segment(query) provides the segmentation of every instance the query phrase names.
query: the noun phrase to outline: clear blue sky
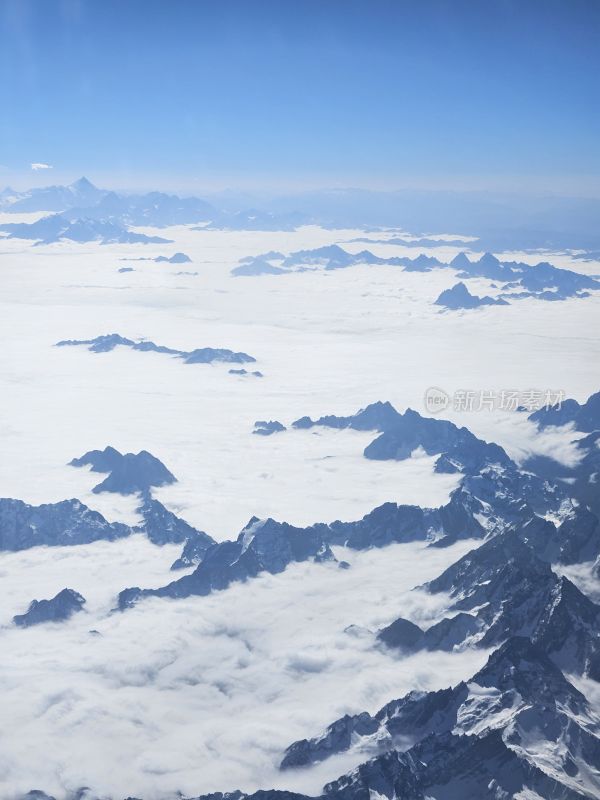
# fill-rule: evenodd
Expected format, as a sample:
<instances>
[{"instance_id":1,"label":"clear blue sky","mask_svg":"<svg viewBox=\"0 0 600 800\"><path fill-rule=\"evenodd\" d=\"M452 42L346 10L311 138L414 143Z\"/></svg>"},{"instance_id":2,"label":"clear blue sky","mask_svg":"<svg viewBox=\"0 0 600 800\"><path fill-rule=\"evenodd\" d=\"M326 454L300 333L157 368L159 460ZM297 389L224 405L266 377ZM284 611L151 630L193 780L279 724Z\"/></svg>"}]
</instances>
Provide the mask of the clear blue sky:
<instances>
[{"instance_id":1,"label":"clear blue sky","mask_svg":"<svg viewBox=\"0 0 600 800\"><path fill-rule=\"evenodd\" d=\"M600 176L600 2L596 0L360 0L161 0L0 0L0 184L19 179L42 183L80 174L141 184L262 186L273 185L400 185L518 181L585 186ZM33 162L49 163L54 170L30 171Z\"/></svg>"}]
</instances>

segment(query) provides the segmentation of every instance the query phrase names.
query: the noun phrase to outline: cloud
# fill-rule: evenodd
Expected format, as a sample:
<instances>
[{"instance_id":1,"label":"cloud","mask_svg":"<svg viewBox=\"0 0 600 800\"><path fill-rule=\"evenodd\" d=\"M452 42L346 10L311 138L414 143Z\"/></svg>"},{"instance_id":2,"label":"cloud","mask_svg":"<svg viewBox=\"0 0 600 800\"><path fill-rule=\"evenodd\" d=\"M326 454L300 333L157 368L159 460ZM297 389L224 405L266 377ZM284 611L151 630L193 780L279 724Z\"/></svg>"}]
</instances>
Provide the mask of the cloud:
<instances>
[{"instance_id":1,"label":"cloud","mask_svg":"<svg viewBox=\"0 0 600 800\"><path fill-rule=\"evenodd\" d=\"M35 162L30 165L32 171L34 171L52 169L53 169L53 166L45 163L39 162Z\"/></svg>"},{"instance_id":2,"label":"cloud","mask_svg":"<svg viewBox=\"0 0 600 800\"><path fill-rule=\"evenodd\" d=\"M435 576L473 545L465 541L446 549L426 549L422 543L358 552L340 548L336 554L352 563L351 570L340 570L335 564L293 564L281 575L266 575L212 595L173 601L153 598L123 614L111 614L116 592L126 584L157 585L166 581L176 546L155 547L142 536L69 548L41 548L3 556L3 626L34 597L50 597L65 584L82 591L88 600L85 611L63 625L46 625L20 631L9 625L0 629L0 680L6 689L5 717L12 733L0 757L0 797L38 787L58 797L81 786L90 786L94 796L117 798L133 795L153 800L180 791L189 795L219 790L283 787L316 794L322 785L361 759L361 753L346 754L344 764L337 761L295 774L281 775L276 768L286 746L297 739L316 734L344 713L378 709L383 703L412 689L440 689L468 677L485 661L485 652L397 657L376 647L371 632L401 614L421 620L441 614L440 599L407 590ZM345 632L354 623L364 635Z\"/></svg>"}]
</instances>

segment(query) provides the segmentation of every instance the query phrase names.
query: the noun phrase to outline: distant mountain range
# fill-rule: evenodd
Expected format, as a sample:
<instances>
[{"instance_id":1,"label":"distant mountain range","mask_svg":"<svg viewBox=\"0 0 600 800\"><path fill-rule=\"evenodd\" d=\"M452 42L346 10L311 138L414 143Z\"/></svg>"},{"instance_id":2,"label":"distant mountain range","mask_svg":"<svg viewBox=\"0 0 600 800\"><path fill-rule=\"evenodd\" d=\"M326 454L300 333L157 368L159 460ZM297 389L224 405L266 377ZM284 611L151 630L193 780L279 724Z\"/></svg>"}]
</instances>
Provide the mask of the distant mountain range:
<instances>
[{"instance_id":1,"label":"distant mountain range","mask_svg":"<svg viewBox=\"0 0 600 800\"><path fill-rule=\"evenodd\" d=\"M501 447L477 438L467 428L459 428L447 420L424 417L409 409L401 415L388 402L371 405L349 417L326 416L314 421L307 416L296 420L292 426L298 429L309 429L316 426L379 432L379 436L364 450L366 458L403 460L419 447L438 458L435 469L440 472L461 472L464 476L447 504L439 508L424 508L386 503L355 522L318 523L307 528L299 528L279 521L252 519L235 540L222 542L198 553L193 543L185 549L182 564L197 564L195 572L158 589L127 588L119 595L119 607L123 610L149 596L176 598L209 593L255 576L262 571L279 572L291 561L330 558L329 548L338 544L357 550L385 546L393 542L428 541L435 546L444 546L462 538L483 538L500 535L519 526L518 541L534 540L541 559L561 563L571 563L600 556L600 524L593 514L570 502L569 485L550 485L534 474L522 472ZM558 526L547 520L540 530L537 520L550 513L564 521ZM463 630L463 638L480 629L474 617L471 631ZM262 423L281 431L281 423ZM463 640L453 631L454 645ZM304 547L297 551L297 542L304 542Z\"/></svg>"},{"instance_id":2,"label":"distant mountain range","mask_svg":"<svg viewBox=\"0 0 600 800\"><path fill-rule=\"evenodd\" d=\"M0 206L4 210L17 213L26 213L42 211L53 212L61 212L71 208L93 206L101 202L108 192L97 188L86 177L82 177L68 186L53 186L31 189L25 192L15 192L9 188L5 189L0 196Z\"/></svg>"},{"instance_id":3,"label":"distant mountain range","mask_svg":"<svg viewBox=\"0 0 600 800\"><path fill-rule=\"evenodd\" d=\"M441 239L426 232L447 230L477 239L477 249L498 250L567 249L589 251L589 258L600 249L600 235L597 231L597 222L600 217L600 200L593 198L576 198L552 196L535 197L477 192L428 191L408 190L381 192L356 189L321 190L287 195L255 196L225 192L202 198L178 196L161 192L128 194L99 189L84 177L67 186L53 186L21 192L8 188L0 193L0 210L10 213L47 212L60 213L69 224L79 220L110 222L119 227L138 226L201 225L214 229L245 230L292 230L302 225L315 224L334 229L400 229L424 233L420 244L408 239L404 246L429 246L443 243Z\"/></svg>"},{"instance_id":4,"label":"distant mountain range","mask_svg":"<svg viewBox=\"0 0 600 800\"><path fill-rule=\"evenodd\" d=\"M243 258L231 272L235 276L281 275L291 272L301 272L321 269L329 271L360 265L389 266L398 267L411 272L428 272L434 269L450 269L458 273L458 278L485 278L499 282L501 291L497 298L487 297L480 298L471 294L464 283L460 282L453 287L441 293L435 303L448 309L469 309L487 305L507 305L509 300L530 297L550 301L557 301L572 297L586 298L591 291L600 289L600 279L569 270L558 268L546 262L530 265L523 262L502 262L491 253L486 253L476 261L471 261L463 251L447 263L432 256L420 255L414 258L405 256L381 257L366 249L354 254L335 244L312 249L293 252L288 255L278 252L271 252Z\"/></svg>"},{"instance_id":5,"label":"distant mountain range","mask_svg":"<svg viewBox=\"0 0 600 800\"><path fill-rule=\"evenodd\" d=\"M55 214L31 223L7 223L0 226L0 230L8 234L8 238L35 240L38 245L55 243L64 240L80 243L95 242L102 244L165 244L173 241L162 237L135 233L127 230L122 226L110 220L92 219L85 217L75 218L71 221L61 214Z\"/></svg>"},{"instance_id":6,"label":"distant mountain range","mask_svg":"<svg viewBox=\"0 0 600 800\"><path fill-rule=\"evenodd\" d=\"M277 214L255 210L230 212L216 209L207 201L192 197L183 198L160 192L151 192L144 194L122 194L97 188L87 178L83 177L68 186L52 186L19 193L7 188L0 195L0 210L9 213L55 212L33 223L7 223L0 226L0 231L12 238L37 240L39 244L48 244L63 240L83 243L97 241L103 244L167 243L173 240L131 232L128 228L141 226L162 227L203 223L202 227L238 230L292 230L311 221L308 216L296 213ZM181 258L170 263L182 263Z\"/></svg>"},{"instance_id":7,"label":"distant mountain range","mask_svg":"<svg viewBox=\"0 0 600 800\"><path fill-rule=\"evenodd\" d=\"M145 352L154 352L174 356L182 360L186 364L211 364L217 362L243 364L256 362L255 358L243 352L237 352L223 348L197 348L191 351L184 351L157 344L148 340L133 341L116 333L97 336L93 339L83 340L62 340L56 343L56 347L86 346L89 351L95 353L103 353L110 352L120 346L128 347L136 351Z\"/></svg>"}]
</instances>

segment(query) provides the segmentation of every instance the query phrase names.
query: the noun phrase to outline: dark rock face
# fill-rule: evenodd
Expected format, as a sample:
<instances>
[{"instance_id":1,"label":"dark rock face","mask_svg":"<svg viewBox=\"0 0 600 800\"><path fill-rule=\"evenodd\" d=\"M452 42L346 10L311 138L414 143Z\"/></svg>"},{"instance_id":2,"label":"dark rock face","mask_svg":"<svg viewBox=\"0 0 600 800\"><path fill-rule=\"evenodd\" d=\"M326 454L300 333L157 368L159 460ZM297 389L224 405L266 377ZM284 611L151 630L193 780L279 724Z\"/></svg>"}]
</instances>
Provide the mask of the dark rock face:
<instances>
[{"instance_id":1,"label":"dark rock face","mask_svg":"<svg viewBox=\"0 0 600 800\"><path fill-rule=\"evenodd\" d=\"M68 619L75 613L82 610L85 601L84 597L71 589L65 588L50 600L33 600L25 614L13 616L13 623L21 628L48 622L60 622Z\"/></svg>"},{"instance_id":2,"label":"dark rock face","mask_svg":"<svg viewBox=\"0 0 600 800\"><path fill-rule=\"evenodd\" d=\"M486 648L496 646L514 636L527 636L560 667L572 673L587 675L595 679L600 670L600 609L566 578L556 576L548 563L541 560L527 542L529 538L525 530L500 534L458 560L439 577L425 585L430 592L447 592L451 599L450 611L459 612L442 620L425 631L401 618L379 632L378 639L388 646L414 652L420 650L449 650L469 644Z\"/></svg>"},{"instance_id":3,"label":"dark rock face","mask_svg":"<svg viewBox=\"0 0 600 800\"><path fill-rule=\"evenodd\" d=\"M197 531L193 530L187 537L181 556L172 564L171 569L174 570L183 569L197 566L202 560L207 552L215 543L212 538L202 531Z\"/></svg>"},{"instance_id":4,"label":"dark rock face","mask_svg":"<svg viewBox=\"0 0 600 800\"><path fill-rule=\"evenodd\" d=\"M548 408L542 408L529 415L528 419L537 424L540 429L552 426L560 426L570 423L574 423L574 429L581 432L589 433L600 430L600 392L591 395L584 404L579 404L575 399L568 399Z\"/></svg>"},{"instance_id":5,"label":"dark rock face","mask_svg":"<svg viewBox=\"0 0 600 800\"><path fill-rule=\"evenodd\" d=\"M408 620L400 618L378 632L377 639L384 643L387 647L400 649L410 653L422 650L444 650L451 651L460 645L464 644L465 640L479 632L480 626L478 619L471 614L461 612L452 617L442 620L425 631L412 623Z\"/></svg>"},{"instance_id":6,"label":"dark rock face","mask_svg":"<svg viewBox=\"0 0 600 800\"><path fill-rule=\"evenodd\" d=\"M254 427L253 434L264 436L268 436L275 433L285 431L286 427L276 420L264 421L261 420L254 423Z\"/></svg>"},{"instance_id":7,"label":"dark rock face","mask_svg":"<svg viewBox=\"0 0 600 800\"><path fill-rule=\"evenodd\" d=\"M546 561L568 565L595 560L600 553L600 523L596 515L583 505L573 507L563 515L562 522L557 526L546 520L535 518L523 526L523 535L525 539L534 549L538 557Z\"/></svg>"},{"instance_id":8,"label":"dark rock face","mask_svg":"<svg viewBox=\"0 0 600 800\"><path fill-rule=\"evenodd\" d=\"M494 299L488 296L480 297L471 294L464 283L459 282L453 288L444 291L440 294L434 304L450 310L471 309L485 306L508 305L507 301L500 299Z\"/></svg>"},{"instance_id":9,"label":"dark rock face","mask_svg":"<svg viewBox=\"0 0 600 800\"><path fill-rule=\"evenodd\" d=\"M600 607L587 598L576 586L565 577L561 577L553 588L549 601L542 610L531 639L542 649L565 671L575 674L584 674L596 681L600 680Z\"/></svg>"},{"instance_id":10,"label":"dark rock face","mask_svg":"<svg viewBox=\"0 0 600 800\"><path fill-rule=\"evenodd\" d=\"M477 472L486 464L496 463L506 466L515 466L501 446L478 439L466 428L460 428L446 420L423 416L409 408L402 415L388 402L376 402L350 416L324 416L315 421L308 417L303 417L293 422L292 426L298 429L308 429L314 426L321 426L342 429L369 430L378 431L382 434L368 445L364 452L365 457L376 460L402 460L408 458L415 449L422 447L428 455L444 455L437 461L436 470L440 472Z\"/></svg>"},{"instance_id":11,"label":"dark rock face","mask_svg":"<svg viewBox=\"0 0 600 800\"><path fill-rule=\"evenodd\" d=\"M408 620L400 617L379 632L378 637L381 641L389 647L410 651L419 648L423 637L423 631L416 625Z\"/></svg>"},{"instance_id":12,"label":"dark rock face","mask_svg":"<svg viewBox=\"0 0 600 800\"><path fill-rule=\"evenodd\" d=\"M175 476L155 457L147 451L141 451L136 454L131 453L123 454L109 446L102 451L96 450L90 451L68 463L72 466L78 467L90 465L93 472L110 473L107 478L93 488L93 493L110 492L125 494L130 494L138 492L147 493L152 486L162 486L176 482Z\"/></svg>"},{"instance_id":13,"label":"dark rock face","mask_svg":"<svg viewBox=\"0 0 600 800\"><path fill-rule=\"evenodd\" d=\"M454 800L458 798L476 798L480 800L510 800L519 794L567 800L580 800L587 795L562 783L531 764L526 757L512 750L505 742L500 732L493 731L482 737L459 736L449 733L431 736L419 743L406 753L391 751L359 766L355 771L326 785L323 797L332 800L365 800L374 793L390 800L401 797L410 800Z\"/></svg>"},{"instance_id":14,"label":"dark rock face","mask_svg":"<svg viewBox=\"0 0 600 800\"><path fill-rule=\"evenodd\" d=\"M393 750L362 764L350 773L327 784L318 798L277 790L265 790L247 794L239 792L205 795L192 800L366 800L376 797L388 800L511 800L517 796L558 800L578 800L595 797L585 789L564 783L533 765L522 752L513 750L505 742L501 732L493 731L481 737L446 734L429 736L405 753Z\"/></svg>"},{"instance_id":15,"label":"dark rock face","mask_svg":"<svg viewBox=\"0 0 600 800\"><path fill-rule=\"evenodd\" d=\"M257 359L243 352L236 352L221 348L198 348L191 351L183 351L156 344L151 341L144 340L136 342L114 333L107 335L102 335L90 340L61 340L55 346L73 346L86 345L90 351L95 353L112 351L115 347L120 345L129 347L134 350L145 352L155 352L175 356L182 359L185 364L209 364L214 362L235 363L254 363Z\"/></svg>"},{"instance_id":16,"label":"dark rock face","mask_svg":"<svg viewBox=\"0 0 600 800\"><path fill-rule=\"evenodd\" d=\"M591 510L596 516L600 516L600 431L594 431L575 443L576 448L580 459L574 467L568 467L548 457L540 456L532 457L525 462L524 468L529 470L550 481L554 481L563 486L569 494Z\"/></svg>"},{"instance_id":17,"label":"dark rock face","mask_svg":"<svg viewBox=\"0 0 600 800\"><path fill-rule=\"evenodd\" d=\"M495 463L507 466L512 463L503 449L498 445L480 440L465 428L459 428L446 420L426 418L413 411L408 409L396 426L391 426L369 445L364 452L365 457L377 460L402 460L410 456L411 452L418 447L422 447L428 455L443 454L436 464L436 472L455 472L460 471L468 473L479 472L486 464Z\"/></svg>"},{"instance_id":18,"label":"dark rock face","mask_svg":"<svg viewBox=\"0 0 600 800\"><path fill-rule=\"evenodd\" d=\"M16 551L42 545L51 546L60 546L86 544L100 540L114 540L130 535L132 529L120 523L110 523L99 513L90 509L76 499L67 500L56 503L33 506L16 499L0 498L0 550Z\"/></svg>"},{"instance_id":19,"label":"dark rock face","mask_svg":"<svg viewBox=\"0 0 600 800\"><path fill-rule=\"evenodd\" d=\"M336 521L328 525L318 526L324 539L330 544L337 544L360 550L372 547L382 547L392 543L402 543L426 539L438 531L439 516L436 510L421 508L417 506L399 505L392 503L386 503L367 514L360 520L353 522L344 522Z\"/></svg>"},{"instance_id":20,"label":"dark rock face","mask_svg":"<svg viewBox=\"0 0 600 800\"><path fill-rule=\"evenodd\" d=\"M349 749L354 735L367 736L376 732L379 727L379 722L366 712L354 716L346 715L331 724L323 735L317 740L302 740L295 743L288 748L280 766L281 769L286 769L299 767L324 760L331 756Z\"/></svg>"},{"instance_id":21,"label":"dark rock face","mask_svg":"<svg viewBox=\"0 0 600 800\"><path fill-rule=\"evenodd\" d=\"M202 547L205 551L216 542L205 532L197 530L149 495L144 495L142 499L142 503L138 509L144 520L143 524L135 529L145 533L154 544L161 545L169 543L187 543L194 541L198 553Z\"/></svg>"},{"instance_id":22,"label":"dark rock face","mask_svg":"<svg viewBox=\"0 0 600 800\"><path fill-rule=\"evenodd\" d=\"M515 530L492 538L476 549L472 550L449 567L437 578L427 583L426 587L431 593L446 592L464 609L471 605L476 606L480 600L484 603L488 601L490 593L495 590L495 584L503 584L505 580L519 580L522 575L531 579L544 578L552 575L550 565L537 557L532 548L527 545Z\"/></svg>"},{"instance_id":23,"label":"dark rock face","mask_svg":"<svg viewBox=\"0 0 600 800\"><path fill-rule=\"evenodd\" d=\"M227 588L232 583L249 579L264 571L274 574L282 572L290 562L312 560L318 561L335 560L329 546L324 542L317 529L302 529L268 519L260 520L254 517L242 531L236 541L227 541L215 544L207 550L194 572L158 589L140 589L136 587L124 590L119 596L119 608L123 610L142 598L150 596L179 598L194 595L207 595L213 591Z\"/></svg>"}]
</instances>

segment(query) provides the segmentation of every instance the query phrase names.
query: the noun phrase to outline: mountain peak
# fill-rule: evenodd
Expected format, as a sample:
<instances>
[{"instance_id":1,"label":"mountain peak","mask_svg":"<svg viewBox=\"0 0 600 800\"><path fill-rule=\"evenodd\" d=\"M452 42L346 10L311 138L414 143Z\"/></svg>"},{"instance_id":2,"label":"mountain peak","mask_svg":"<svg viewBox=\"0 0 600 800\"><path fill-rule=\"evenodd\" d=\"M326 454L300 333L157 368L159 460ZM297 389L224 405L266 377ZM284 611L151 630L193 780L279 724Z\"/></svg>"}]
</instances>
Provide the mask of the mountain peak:
<instances>
[{"instance_id":1,"label":"mountain peak","mask_svg":"<svg viewBox=\"0 0 600 800\"><path fill-rule=\"evenodd\" d=\"M461 269L467 269L471 266L471 262L468 257L464 252L461 252L455 256L450 263L450 266Z\"/></svg>"},{"instance_id":2,"label":"mountain peak","mask_svg":"<svg viewBox=\"0 0 600 800\"><path fill-rule=\"evenodd\" d=\"M536 702L554 702L568 698L576 702L585 702L585 698L564 676L559 667L555 665L545 652L528 638L521 636L513 636L491 654L486 664L473 678L473 682L484 687L494 687L502 691L516 689L523 698L536 696Z\"/></svg>"},{"instance_id":3,"label":"mountain peak","mask_svg":"<svg viewBox=\"0 0 600 800\"><path fill-rule=\"evenodd\" d=\"M481 257L477 263L481 265L499 265L500 263L499 259L495 257L492 253L486 251Z\"/></svg>"},{"instance_id":4,"label":"mountain peak","mask_svg":"<svg viewBox=\"0 0 600 800\"><path fill-rule=\"evenodd\" d=\"M77 180L71 184L71 188L80 191L84 190L97 189L97 187L93 184L84 175Z\"/></svg>"}]
</instances>

